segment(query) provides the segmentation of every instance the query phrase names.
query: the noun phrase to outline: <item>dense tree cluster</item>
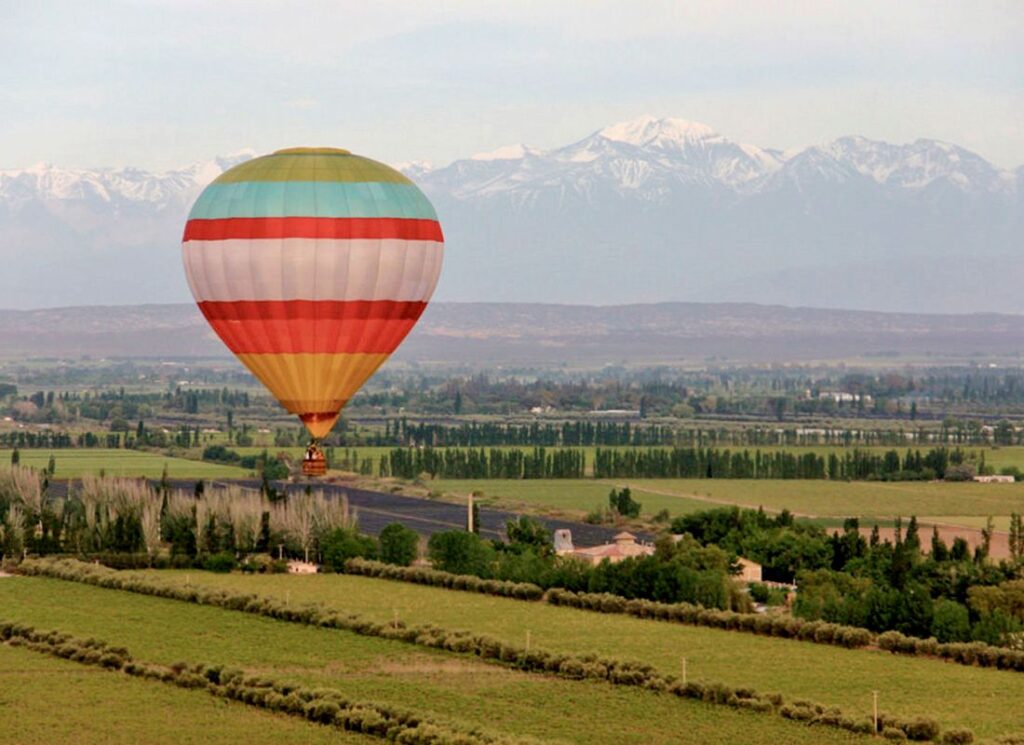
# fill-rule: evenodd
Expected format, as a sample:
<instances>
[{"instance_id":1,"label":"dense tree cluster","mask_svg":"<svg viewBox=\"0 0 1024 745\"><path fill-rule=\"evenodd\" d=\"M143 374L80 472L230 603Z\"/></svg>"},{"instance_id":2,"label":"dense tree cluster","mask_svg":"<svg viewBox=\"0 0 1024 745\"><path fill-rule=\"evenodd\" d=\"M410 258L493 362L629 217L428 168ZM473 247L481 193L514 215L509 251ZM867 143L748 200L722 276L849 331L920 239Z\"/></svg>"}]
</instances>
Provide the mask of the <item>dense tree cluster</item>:
<instances>
[{"instance_id":1,"label":"dense tree cluster","mask_svg":"<svg viewBox=\"0 0 1024 745\"><path fill-rule=\"evenodd\" d=\"M1024 545L1018 544L1010 561L995 564L987 560L992 529L987 527L985 542L972 552L961 537L948 547L934 530L929 546L923 545L915 517L905 527L897 519L893 541L881 540L877 526L868 540L862 536L858 519L847 519L843 530L831 535L812 523L796 521L787 513L771 517L760 511L723 508L681 516L672 522L672 531L687 533L704 545L713 545L763 564L768 578L783 579L795 577L799 592L792 612L799 617L867 628L875 632L896 631L915 637L935 637L941 642L982 641L991 644L1016 644L1024 627L1024 584L1017 579L1024 556Z\"/></svg>"},{"instance_id":2,"label":"dense tree cluster","mask_svg":"<svg viewBox=\"0 0 1024 745\"><path fill-rule=\"evenodd\" d=\"M690 537L676 543L670 536L660 541L653 555L626 559L617 563L603 562L595 566L576 558L556 556L551 549L548 533L532 520L524 517L507 525L508 542L489 541L461 530L433 534L428 545L428 554L435 568L452 573L536 585L542 588L559 588L575 592L608 593L621 597L645 599L668 603L689 602L713 608L738 610L749 608L749 599L731 579L731 558L729 553L714 546L702 546Z\"/></svg>"}]
</instances>

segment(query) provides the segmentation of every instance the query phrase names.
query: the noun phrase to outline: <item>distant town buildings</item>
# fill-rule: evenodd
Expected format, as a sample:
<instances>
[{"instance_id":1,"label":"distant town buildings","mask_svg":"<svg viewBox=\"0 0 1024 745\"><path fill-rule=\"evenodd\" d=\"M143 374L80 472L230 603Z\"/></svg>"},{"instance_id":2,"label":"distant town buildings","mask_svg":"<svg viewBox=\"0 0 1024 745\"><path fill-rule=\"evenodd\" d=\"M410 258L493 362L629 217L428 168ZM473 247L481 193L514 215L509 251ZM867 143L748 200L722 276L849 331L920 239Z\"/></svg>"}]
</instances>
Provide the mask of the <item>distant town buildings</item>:
<instances>
[{"instance_id":1,"label":"distant town buildings","mask_svg":"<svg viewBox=\"0 0 1024 745\"><path fill-rule=\"evenodd\" d=\"M862 402L867 405L872 403L873 399L870 395L863 395L840 391L820 391L818 394L818 400L832 400L836 403L855 403Z\"/></svg>"}]
</instances>

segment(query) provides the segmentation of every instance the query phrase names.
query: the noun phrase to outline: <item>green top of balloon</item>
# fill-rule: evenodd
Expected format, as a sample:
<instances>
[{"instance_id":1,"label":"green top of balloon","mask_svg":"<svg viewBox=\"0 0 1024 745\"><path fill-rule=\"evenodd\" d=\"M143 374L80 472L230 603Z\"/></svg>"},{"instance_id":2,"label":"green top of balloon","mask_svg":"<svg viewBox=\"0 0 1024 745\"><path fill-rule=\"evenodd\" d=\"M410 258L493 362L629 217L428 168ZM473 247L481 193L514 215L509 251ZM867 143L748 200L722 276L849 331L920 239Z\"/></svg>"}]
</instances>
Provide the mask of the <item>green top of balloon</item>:
<instances>
[{"instance_id":1,"label":"green top of balloon","mask_svg":"<svg viewBox=\"0 0 1024 745\"><path fill-rule=\"evenodd\" d=\"M352 153L347 149L324 147L294 147L275 151L271 154L255 158L235 166L215 179L214 184L221 184L245 182L288 182L293 181L312 182L386 183L413 184L404 174L382 163Z\"/></svg>"},{"instance_id":2,"label":"green top of balloon","mask_svg":"<svg viewBox=\"0 0 1024 745\"><path fill-rule=\"evenodd\" d=\"M322 147L295 147L291 148L287 148L274 151L273 155L305 154L306 155L351 155L350 151L342 148Z\"/></svg>"}]
</instances>

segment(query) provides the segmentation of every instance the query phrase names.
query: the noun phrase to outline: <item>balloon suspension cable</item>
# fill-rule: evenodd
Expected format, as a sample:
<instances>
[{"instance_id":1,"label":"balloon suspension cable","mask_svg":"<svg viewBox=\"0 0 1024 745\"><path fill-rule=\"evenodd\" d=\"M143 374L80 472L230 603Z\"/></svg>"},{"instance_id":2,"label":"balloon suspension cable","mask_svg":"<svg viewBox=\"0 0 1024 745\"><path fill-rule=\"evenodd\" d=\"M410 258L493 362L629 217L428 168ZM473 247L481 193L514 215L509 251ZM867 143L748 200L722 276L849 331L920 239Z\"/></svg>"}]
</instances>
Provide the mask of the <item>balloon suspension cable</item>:
<instances>
[{"instance_id":1,"label":"balloon suspension cable","mask_svg":"<svg viewBox=\"0 0 1024 745\"><path fill-rule=\"evenodd\" d=\"M311 477L320 477L326 475L327 465L326 457L318 445L318 439L314 438L311 441L304 454L302 464L302 471L304 476Z\"/></svg>"}]
</instances>

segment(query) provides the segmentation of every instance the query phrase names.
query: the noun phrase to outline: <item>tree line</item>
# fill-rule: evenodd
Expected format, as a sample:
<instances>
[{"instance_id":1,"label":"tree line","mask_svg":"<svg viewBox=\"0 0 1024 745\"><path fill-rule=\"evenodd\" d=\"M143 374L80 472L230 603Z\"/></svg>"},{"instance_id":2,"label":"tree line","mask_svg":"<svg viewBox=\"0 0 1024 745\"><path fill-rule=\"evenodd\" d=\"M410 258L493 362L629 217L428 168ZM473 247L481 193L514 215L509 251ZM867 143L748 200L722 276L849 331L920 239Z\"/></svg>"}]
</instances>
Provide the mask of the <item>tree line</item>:
<instances>
[{"instance_id":1,"label":"tree line","mask_svg":"<svg viewBox=\"0 0 1024 745\"><path fill-rule=\"evenodd\" d=\"M515 446L566 447L603 445L612 446L651 445L670 445L675 443L677 430L669 426L652 424L642 425L630 422L594 421L533 422L524 424L485 422L470 422L454 425L426 422L409 422L407 418L386 420L384 431L374 444L383 445L446 447Z\"/></svg>"},{"instance_id":2,"label":"tree line","mask_svg":"<svg viewBox=\"0 0 1024 745\"><path fill-rule=\"evenodd\" d=\"M933 448L923 453L919 450L909 450L902 456L894 449L883 454L859 449L826 454L812 452L796 453L786 451L736 450L713 448L691 448L607 449L598 448L594 454L593 475L598 478L783 479L884 480L928 480L945 478L954 466L962 465L968 457L962 449ZM984 453L980 457L980 468L984 469Z\"/></svg>"},{"instance_id":3,"label":"tree line","mask_svg":"<svg viewBox=\"0 0 1024 745\"><path fill-rule=\"evenodd\" d=\"M586 461L582 450L561 448L552 450L540 447L527 450L519 449L492 449L446 448L440 449L426 448L396 448L380 458L378 473L381 477L392 477L415 479L426 473L430 478L455 479L578 479L585 476Z\"/></svg>"},{"instance_id":4,"label":"tree line","mask_svg":"<svg viewBox=\"0 0 1024 745\"><path fill-rule=\"evenodd\" d=\"M983 453L971 454L961 449L935 448L926 451L908 450L902 455L896 450L880 453L859 449L828 453L723 449L707 447L673 448L596 448L591 476L598 479L621 478L753 479L906 480L967 479L987 470ZM579 479L588 475L585 451L578 448L554 448L510 449L409 447L393 449L378 459L377 476L412 479L425 475L430 478L451 479ZM365 473L369 470L366 460L354 455L346 459Z\"/></svg>"}]
</instances>

